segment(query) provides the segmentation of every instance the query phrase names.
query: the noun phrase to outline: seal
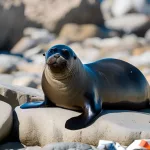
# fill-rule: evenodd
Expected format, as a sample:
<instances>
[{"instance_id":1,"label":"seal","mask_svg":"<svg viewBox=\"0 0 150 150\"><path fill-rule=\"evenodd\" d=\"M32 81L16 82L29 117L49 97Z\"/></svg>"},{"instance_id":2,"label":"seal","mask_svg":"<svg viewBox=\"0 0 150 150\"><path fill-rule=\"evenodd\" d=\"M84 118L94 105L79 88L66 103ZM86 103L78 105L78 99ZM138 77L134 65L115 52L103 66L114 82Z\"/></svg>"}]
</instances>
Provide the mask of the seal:
<instances>
[{"instance_id":1,"label":"seal","mask_svg":"<svg viewBox=\"0 0 150 150\"><path fill-rule=\"evenodd\" d=\"M82 114L76 117L71 118L67 120L65 126L67 129L74 130L84 128L92 124L100 115L103 109L124 109L137 110L149 107L149 85L146 79L142 73L137 68L130 64L124 61L117 59L108 58L99 60L95 62L87 64L83 64L71 48L65 45L56 45L51 48L45 53L46 64L43 72L42 81L42 88L45 95L45 100L42 102L31 102L21 105L21 109L30 108L34 108L38 107L47 106L53 107L56 106L78 111L82 111Z\"/></svg>"}]
</instances>

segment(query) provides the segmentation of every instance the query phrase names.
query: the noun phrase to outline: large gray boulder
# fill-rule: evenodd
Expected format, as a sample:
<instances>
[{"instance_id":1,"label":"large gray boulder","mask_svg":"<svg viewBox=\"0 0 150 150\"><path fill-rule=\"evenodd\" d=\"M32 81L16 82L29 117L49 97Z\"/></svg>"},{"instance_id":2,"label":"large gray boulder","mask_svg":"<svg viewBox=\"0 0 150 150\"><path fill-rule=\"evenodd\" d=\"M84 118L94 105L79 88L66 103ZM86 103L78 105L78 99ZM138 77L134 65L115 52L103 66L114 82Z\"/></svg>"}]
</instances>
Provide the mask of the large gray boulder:
<instances>
[{"instance_id":1,"label":"large gray boulder","mask_svg":"<svg viewBox=\"0 0 150 150\"><path fill-rule=\"evenodd\" d=\"M43 0L33 0L35 1L27 0L21 0L9 1L1 0L0 3L0 37L0 49L6 49L10 50L20 39L22 37L24 28L30 26L35 27L39 27L43 26L51 32L59 32L63 25L67 23L87 24L88 23L95 24L99 24L97 25L104 23L103 17L100 9L100 5L98 1L96 0L63 0L63 2L60 0L47 0L41 1ZM27 47L32 47L35 43L36 45L35 41L30 42L26 38L25 41L28 45ZM13 51L16 51L20 50L17 45L17 47L13 47ZM18 49L16 50L14 48Z\"/></svg>"},{"instance_id":2,"label":"large gray boulder","mask_svg":"<svg viewBox=\"0 0 150 150\"><path fill-rule=\"evenodd\" d=\"M22 143L29 146L38 145L43 146L49 143L56 142L78 142L85 143L91 145L97 145L100 139L107 140L111 140L119 143L123 145L128 145L134 141L134 140L139 139L150 138L150 123L149 125L150 115L144 112L124 111L105 111L99 119L89 127L79 130L73 131L65 128L65 121L72 117L79 115L79 113L72 111L59 108L48 108L26 109L20 109L18 106L15 110L16 115L15 117L15 121L13 130L15 135L18 134L18 137L21 142Z\"/></svg>"},{"instance_id":3,"label":"large gray boulder","mask_svg":"<svg viewBox=\"0 0 150 150\"><path fill-rule=\"evenodd\" d=\"M11 130L13 118L12 115L12 109L10 105L0 100L0 142L6 138L7 137Z\"/></svg>"}]
</instances>

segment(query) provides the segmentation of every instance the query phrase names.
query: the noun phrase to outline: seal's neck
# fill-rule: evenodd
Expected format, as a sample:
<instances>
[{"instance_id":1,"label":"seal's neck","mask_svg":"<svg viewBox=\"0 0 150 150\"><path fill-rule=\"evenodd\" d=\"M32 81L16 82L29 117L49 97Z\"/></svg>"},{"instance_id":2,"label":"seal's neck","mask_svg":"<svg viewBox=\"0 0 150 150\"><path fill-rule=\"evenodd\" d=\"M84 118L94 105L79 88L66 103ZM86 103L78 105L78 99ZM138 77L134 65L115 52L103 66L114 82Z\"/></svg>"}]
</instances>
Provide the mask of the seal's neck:
<instances>
[{"instance_id":1,"label":"seal's neck","mask_svg":"<svg viewBox=\"0 0 150 150\"><path fill-rule=\"evenodd\" d=\"M48 78L50 80L54 81L65 82L69 81L70 83L70 80L74 80L78 78L78 77L82 78L82 75L83 77L85 73L84 68L82 62L78 59L77 58L76 62L69 62L72 64L68 66L70 67L68 67L63 71L59 73L55 73L51 71L47 65L46 64L44 72L46 76L46 78Z\"/></svg>"}]
</instances>

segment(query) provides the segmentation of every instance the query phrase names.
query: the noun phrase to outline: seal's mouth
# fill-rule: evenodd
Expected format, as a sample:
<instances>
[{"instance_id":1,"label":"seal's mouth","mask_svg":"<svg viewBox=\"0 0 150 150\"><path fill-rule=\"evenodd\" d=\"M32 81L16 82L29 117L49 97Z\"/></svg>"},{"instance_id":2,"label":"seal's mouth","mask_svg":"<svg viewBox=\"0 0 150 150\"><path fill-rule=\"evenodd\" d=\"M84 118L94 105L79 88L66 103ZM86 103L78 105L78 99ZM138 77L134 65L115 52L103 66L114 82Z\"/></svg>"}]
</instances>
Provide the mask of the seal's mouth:
<instances>
[{"instance_id":1,"label":"seal's mouth","mask_svg":"<svg viewBox=\"0 0 150 150\"><path fill-rule=\"evenodd\" d=\"M53 55L55 56L51 56L49 59L48 57L47 64L52 71L55 72L59 72L65 69L67 65L67 60L61 56L57 57L59 56Z\"/></svg>"}]
</instances>

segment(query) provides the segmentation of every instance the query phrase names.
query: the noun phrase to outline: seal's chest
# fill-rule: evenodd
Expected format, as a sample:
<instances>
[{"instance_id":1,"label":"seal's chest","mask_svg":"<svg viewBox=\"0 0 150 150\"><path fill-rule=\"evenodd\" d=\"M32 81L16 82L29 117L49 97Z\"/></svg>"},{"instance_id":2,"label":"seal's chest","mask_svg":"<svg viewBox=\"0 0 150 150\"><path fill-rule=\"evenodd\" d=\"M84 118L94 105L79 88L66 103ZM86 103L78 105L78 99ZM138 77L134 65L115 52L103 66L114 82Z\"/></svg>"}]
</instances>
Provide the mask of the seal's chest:
<instances>
[{"instance_id":1,"label":"seal's chest","mask_svg":"<svg viewBox=\"0 0 150 150\"><path fill-rule=\"evenodd\" d=\"M82 94L77 90L79 89L74 89L74 87L72 86L67 86L63 84L59 83L58 85L58 83L54 85L48 85L48 88L43 88L44 92L49 99L58 106L64 107L66 108L77 109L74 107L80 107L78 106L82 105L83 98L83 94Z\"/></svg>"}]
</instances>

